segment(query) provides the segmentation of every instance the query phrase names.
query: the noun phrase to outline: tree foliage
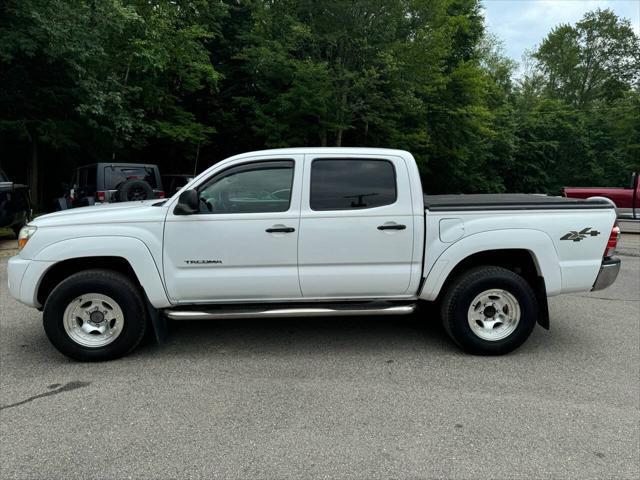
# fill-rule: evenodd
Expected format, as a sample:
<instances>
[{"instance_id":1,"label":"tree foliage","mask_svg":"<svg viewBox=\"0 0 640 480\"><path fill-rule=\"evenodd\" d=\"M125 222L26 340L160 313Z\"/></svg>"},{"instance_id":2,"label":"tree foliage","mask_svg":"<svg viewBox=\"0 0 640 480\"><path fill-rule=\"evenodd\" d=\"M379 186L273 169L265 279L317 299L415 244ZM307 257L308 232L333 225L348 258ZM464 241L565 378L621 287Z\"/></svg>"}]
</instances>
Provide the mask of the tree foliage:
<instances>
[{"instance_id":1,"label":"tree foliage","mask_svg":"<svg viewBox=\"0 0 640 480\"><path fill-rule=\"evenodd\" d=\"M164 171L191 172L199 155L199 170L233 153L254 149L289 146L376 146L409 149L418 161L427 192L535 191L556 193L563 184L619 183L638 165L640 138L640 44L629 23L609 10L590 11L577 24L556 26L530 56L527 72L518 75L517 65L504 55L499 41L486 32L479 0L336 0L328 3L309 0L6 0L0 7L0 137L3 167L19 178L28 177L45 207L76 165L112 159L158 163Z\"/></svg>"},{"instance_id":2,"label":"tree foliage","mask_svg":"<svg viewBox=\"0 0 640 480\"><path fill-rule=\"evenodd\" d=\"M524 80L516 100L520 105L519 111L524 114L522 126L526 130L519 136L534 135L539 149L531 149L527 141L522 145L524 163L535 153L538 157L534 163L541 172L537 188L556 191L564 184L623 184L631 171L637 171L640 166L640 132L638 128L640 92L640 39L633 31L628 20L620 19L611 10L595 10L586 14L575 26L562 25L552 30L532 56L534 61L533 67Z\"/></svg>"}]
</instances>

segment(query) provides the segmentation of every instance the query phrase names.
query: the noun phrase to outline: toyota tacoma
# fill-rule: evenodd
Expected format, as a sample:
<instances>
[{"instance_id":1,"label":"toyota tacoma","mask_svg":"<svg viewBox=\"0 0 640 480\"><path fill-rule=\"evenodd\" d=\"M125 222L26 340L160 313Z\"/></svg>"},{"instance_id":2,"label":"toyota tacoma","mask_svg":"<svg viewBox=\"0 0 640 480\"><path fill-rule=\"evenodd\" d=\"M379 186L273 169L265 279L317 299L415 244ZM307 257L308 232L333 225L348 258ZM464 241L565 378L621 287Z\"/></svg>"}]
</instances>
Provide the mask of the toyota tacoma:
<instances>
[{"instance_id":1,"label":"toyota tacoma","mask_svg":"<svg viewBox=\"0 0 640 480\"><path fill-rule=\"evenodd\" d=\"M22 303L43 310L44 331L58 351L81 361L109 360L126 355L137 346L148 329L159 330L167 319L178 320L359 315L363 316L412 314L421 301L438 304L445 329L458 346L473 354L502 355L522 345L537 323L548 329L547 296L602 289L614 283L621 261L613 256L619 234L614 207L607 200L584 200L521 194L473 195L423 195L418 168L412 154L401 150L357 148L306 148L271 150L241 154L219 162L189 182L170 199L119 203L62 211L36 218L19 232L19 254L9 260L8 273L10 294Z\"/></svg>"}]
</instances>

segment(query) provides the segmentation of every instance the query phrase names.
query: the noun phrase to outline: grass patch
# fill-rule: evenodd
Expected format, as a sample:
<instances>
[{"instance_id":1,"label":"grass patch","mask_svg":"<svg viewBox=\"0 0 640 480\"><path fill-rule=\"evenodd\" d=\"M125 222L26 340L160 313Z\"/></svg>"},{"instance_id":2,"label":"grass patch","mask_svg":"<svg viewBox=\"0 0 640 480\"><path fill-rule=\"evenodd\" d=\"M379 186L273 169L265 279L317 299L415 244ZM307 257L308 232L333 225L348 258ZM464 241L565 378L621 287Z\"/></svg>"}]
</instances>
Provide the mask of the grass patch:
<instances>
[{"instance_id":1,"label":"grass patch","mask_svg":"<svg viewBox=\"0 0 640 480\"><path fill-rule=\"evenodd\" d=\"M14 233L11 229L7 228L0 228L0 240L15 240L16 238Z\"/></svg>"}]
</instances>

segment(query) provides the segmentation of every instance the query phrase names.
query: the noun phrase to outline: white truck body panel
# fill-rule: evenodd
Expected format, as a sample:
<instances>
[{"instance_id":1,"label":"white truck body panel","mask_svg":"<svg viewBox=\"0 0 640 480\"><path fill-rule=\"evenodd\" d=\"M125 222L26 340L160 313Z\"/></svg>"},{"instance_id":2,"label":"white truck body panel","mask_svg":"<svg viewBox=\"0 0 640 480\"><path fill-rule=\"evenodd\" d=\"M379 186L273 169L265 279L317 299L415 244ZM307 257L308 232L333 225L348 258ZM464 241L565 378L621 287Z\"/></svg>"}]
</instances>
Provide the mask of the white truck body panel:
<instances>
[{"instance_id":1,"label":"white truck body panel","mask_svg":"<svg viewBox=\"0 0 640 480\"><path fill-rule=\"evenodd\" d=\"M424 211L414 218L413 200L411 194L409 170L403 157L394 155L373 155L351 154L350 158L378 159L391 161L394 165L398 192L396 202L390 205L357 210L314 211L310 205L310 180L311 164L315 159L335 158L335 154L306 154L301 211L298 262L301 291L304 297L315 299L330 299L384 297L388 298L414 296L415 290L409 290L413 280L420 275L421 258L414 259L414 245L421 237L414 232L423 230ZM378 226L396 223L407 227L403 230L377 230Z\"/></svg>"},{"instance_id":2,"label":"white truck body panel","mask_svg":"<svg viewBox=\"0 0 640 480\"><path fill-rule=\"evenodd\" d=\"M426 280L419 298L426 300L436 299L445 280L458 263L473 254L490 250L513 249L525 249L532 254L539 273L545 280L547 295L552 296L562 293L591 290L598 273L611 227L615 221L615 212L611 209L589 210L588 225L582 218L583 210L531 210L524 212L520 210L491 211L490 216L485 212L429 212L427 216L427 237L424 255ZM580 229L590 227L602 233L595 237L588 237L578 243L559 240L570 230ZM451 228L460 236L453 242L442 242L441 236L451 235ZM457 222L442 222L455 218ZM442 230L443 225L450 227Z\"/></svg>"},{"instance_id":3,"label":"white truck body panel","mask_svg":"<svg viewBox=\"0 0 640 480\"><path fill-rule=\"evenodd\" d=\"M285 212L214 214L174 215L172 205L178 200L174 197L166 209L167 213L164 236L165 245L163 263L164 275L171 300L174 304L219 302L240 300L249 301L298 299L302 296L298 276L298 251L299 209L302 185L303 155L286 154L279 156L264 156L238 157L235 165L247 161L262 161L271 159L290 160L294 162L294 173L289 210ZM264 230L276 225L288 226L296 229L292 234L268 233ZM208 170L206 175L197 178L206 179L227 168L228 162L221 162ZM222 263L186 263L192 261L197 262L206 259Z\"/></svg>"},{"instance_id":4,"label":"white truck body panel","mask_svg":"<svg viewBox=\"0 0 640 480\"><path fill-rule=\"evenodd\" d=\"M490 250L515 249L531 252L539 274L545 280L547 295L590 290L598 274L609 235L616 216L611 208L518 210L494 208L466 211L462 209L426 211L417 166L410 153L398 150L354 148L304 148L253 152L232 157L209 168L160 206L157 200L85 207L39 217L31 223L39 229L19 254L9 261L10 293L24 304L38 307L38 287L47 271L61 261L91 257L121 257L130 264L153 307L161 309L183 304L240 302L365 299L436 299L453 268L471 255ZM283 212L176 215L174 211L181 192L198 187L227 168L248 162L285 159L295 162L289 209ZM314 159L335 158L383 159L394 163L397 199L391 204L373 208L315 212L310 206L310 170ZM588 227L600 233L578 242L560 240L566 233ZM269 233L264 231L274 226L292 227L291 233ZM404 230L378 230L379 225L404 224Z\"/></svg>"},{"instance_id":5,"label":"white truck body panel","mask_svg":"<svg viewBox=\"0 0 640 480\"><path fill-rule=\"evenodd\" d=\"M50 267L61 261L85 257L121 257L128 261L134 270L150 301L157 308L165 308L171 305L165 291L160 268L162 264L162 235L166 213L166 209L150 206L159 201L128 202L100 205L67 210L38 217L32 224L37 225L39 230L15 259L30 261L24 268L26 273L21 278L22 286L17 278L21 274L13 272L9 267L11 291L19 292L17 298L22 302L30 306L41 307L37 300L37 290L43 276ZM22 269L22 262L16 262L17 268Z\"/></svg>"}]
</instances>

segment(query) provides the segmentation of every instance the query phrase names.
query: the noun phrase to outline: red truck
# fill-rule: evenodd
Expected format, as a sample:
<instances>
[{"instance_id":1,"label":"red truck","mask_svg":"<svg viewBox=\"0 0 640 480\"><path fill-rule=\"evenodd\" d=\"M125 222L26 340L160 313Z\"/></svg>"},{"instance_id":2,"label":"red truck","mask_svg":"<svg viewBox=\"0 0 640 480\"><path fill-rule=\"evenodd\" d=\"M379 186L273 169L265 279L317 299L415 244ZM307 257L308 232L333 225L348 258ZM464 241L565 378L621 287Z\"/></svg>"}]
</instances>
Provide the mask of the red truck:
<instances>
[{"instance_id":1,"label":"red truck","mask_svg":"<svg viewBox=\"0 0 640 480\"><path fill-rule=\"evenodd\" d=\"M613 202L616 206L620 216L630 216L634 219L640 217L640 197L639 184L640 172L636 172L631 175L629 187L563 187L563 196L573 198L579 198L583 199L590 198L604 198Z\"/></svg>"}]
</instances>

